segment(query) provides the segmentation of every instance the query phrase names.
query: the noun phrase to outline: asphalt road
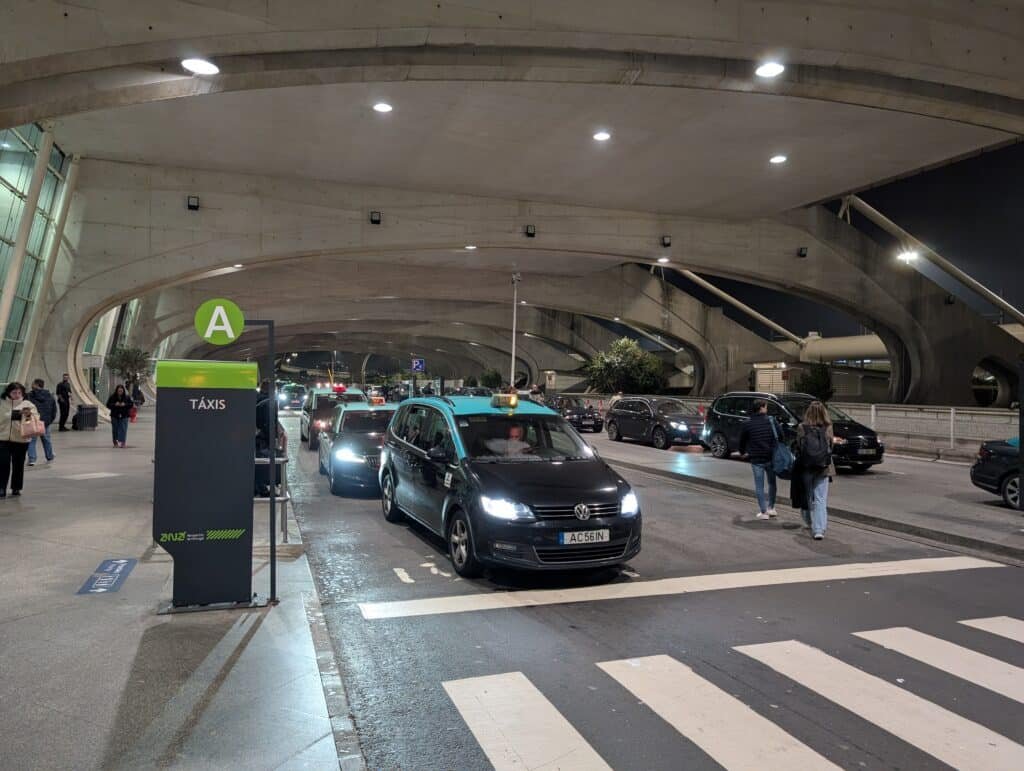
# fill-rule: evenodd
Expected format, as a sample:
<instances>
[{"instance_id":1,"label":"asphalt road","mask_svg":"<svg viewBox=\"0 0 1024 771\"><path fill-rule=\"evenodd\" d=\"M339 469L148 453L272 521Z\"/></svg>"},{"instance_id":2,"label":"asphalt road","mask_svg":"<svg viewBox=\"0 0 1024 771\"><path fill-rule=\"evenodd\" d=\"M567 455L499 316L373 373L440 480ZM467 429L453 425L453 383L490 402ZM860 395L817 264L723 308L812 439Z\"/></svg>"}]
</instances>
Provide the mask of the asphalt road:
<instances>
[{"instance_id":1,"label":"asphalt road","mask_svg":"<svg viewBox=\"0 0 1024 771\"><path fill-rule=\"evenodd\" d=\"M749 501L690 488L637 471L623 473L639 492L645 517L644 551L621 572L538 576L500 574L469 582L453 575L440 542L413 525L385 523L377 499L333 497L317 473L315 454L293 446L292 487L299 522L369 768L466 769L508 767L652 769L769 767L1024 768L1024 623L1019 569L972 559L896 537L833 523L823 542L813 542L792 516L769 522L754 521ZM978 629L959 622L991 618Z\"/></svg>"}]
</instances>

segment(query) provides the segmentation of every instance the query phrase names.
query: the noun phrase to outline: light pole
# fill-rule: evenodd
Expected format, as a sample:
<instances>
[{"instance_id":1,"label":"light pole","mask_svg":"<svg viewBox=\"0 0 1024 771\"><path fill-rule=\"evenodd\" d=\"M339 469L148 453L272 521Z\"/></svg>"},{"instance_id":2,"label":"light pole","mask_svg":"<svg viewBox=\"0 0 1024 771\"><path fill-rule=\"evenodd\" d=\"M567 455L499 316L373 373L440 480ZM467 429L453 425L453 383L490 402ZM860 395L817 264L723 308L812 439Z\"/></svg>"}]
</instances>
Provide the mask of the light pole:
<instances>
[{"instance_id":1,"label":"light pole","mask_svg":"<svg viewBox=\"0 0 1024 771\"><path fill-rule=\"evenodd\" d=\"M521 280L521 274L517 272L512 273L513 297L513 310L512 333L511 358L510 375L510 385L514 390L515 386L515 370L516 348L517 321L518 299L518 284Z\"/></svg>"}]
</instances>

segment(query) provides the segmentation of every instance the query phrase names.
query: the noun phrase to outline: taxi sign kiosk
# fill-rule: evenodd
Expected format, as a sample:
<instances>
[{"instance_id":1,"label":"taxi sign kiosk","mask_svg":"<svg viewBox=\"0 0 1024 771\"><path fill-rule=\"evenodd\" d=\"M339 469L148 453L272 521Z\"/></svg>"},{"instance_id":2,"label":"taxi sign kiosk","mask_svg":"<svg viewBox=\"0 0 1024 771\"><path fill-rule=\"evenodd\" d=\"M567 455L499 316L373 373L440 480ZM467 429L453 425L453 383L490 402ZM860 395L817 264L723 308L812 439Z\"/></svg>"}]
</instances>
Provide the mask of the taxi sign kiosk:
<instances>
[{"instance_id":1,"label":"taxi sign kiosk","mask_svg":"<svg viewBox=\"0 0 1024 771\"><path fill-rule=\"evenodd\" d=\"M161 612L207 607L249 607L255 604L252 588L253 499L256 409L258 378L256 363L169 360L156 363L157 394L153 520L153 538L174 560L172 603Z\"/></svg>"}]
</instances>

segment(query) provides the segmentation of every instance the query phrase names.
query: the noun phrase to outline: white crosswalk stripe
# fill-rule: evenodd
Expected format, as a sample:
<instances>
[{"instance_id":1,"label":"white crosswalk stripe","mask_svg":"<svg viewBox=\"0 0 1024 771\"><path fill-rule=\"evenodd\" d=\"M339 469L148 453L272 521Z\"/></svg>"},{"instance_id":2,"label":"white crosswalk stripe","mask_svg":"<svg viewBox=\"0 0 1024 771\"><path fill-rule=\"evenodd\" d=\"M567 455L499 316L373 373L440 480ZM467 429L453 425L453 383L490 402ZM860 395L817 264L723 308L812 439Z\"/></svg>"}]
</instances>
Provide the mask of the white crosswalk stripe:
<instances>
[{"instance_id":1,"label":"white crosswalk stripe","mask_svg":"<svg viewBox=\"0 0 1024 771\"><path fill-rule=\"evenodd\" d=\"M1007 638L1024 644L1024 621L1007 616L994 617L966 620L958 622L964 625Z\"/></svg>"},{"instance_id":2,"label":"white crosswalk stripe","mask_svg":"<svg viewBox=\"0 0 1024 771\"><path fill-rule=\"evenodd\" d=\"M995 658L906 627L886 629L854 633L859 637L873 642L1019 702L1024 702L1024 670Z\"/></svg>"},{"instance_id":3,"label":"white crosswalk stripe","mask_svg":"<svg viewBox=\"0 0 1024 771\"><path fill-rule=\"evenodd\" d=\"M1024 747L985 727L949 711L884 680L860 670L796 640L735 647L738 651L756 660L953 767L1016 771L1024 767Z\"/></svg>"},{"instance_id":4,"label":"white crosswalk stripe","mask_svg":"<svg viewBox=\"0 0 1024 771\"><path fill-rule=\"evenodd\" d=\"M537 769L569 771L602 771L611 769L565 718L521 672L443 682L443 686L491 763L499 771L506 769Z\"/></svg>"},{"instance_id":5,"label":"white crosswalk stripe","mask_svg":"<svg viewBox=\"0 0 1024 771\"><path fill-rule=\"evenodd\" d=\"M597 665L631 692L647 706L725 768L753 768L784 771L795 769L836 769L835 765L732 696L693 672L691 668L668 656L659 656L604 662Z\"/></svg>"}]
</instances>

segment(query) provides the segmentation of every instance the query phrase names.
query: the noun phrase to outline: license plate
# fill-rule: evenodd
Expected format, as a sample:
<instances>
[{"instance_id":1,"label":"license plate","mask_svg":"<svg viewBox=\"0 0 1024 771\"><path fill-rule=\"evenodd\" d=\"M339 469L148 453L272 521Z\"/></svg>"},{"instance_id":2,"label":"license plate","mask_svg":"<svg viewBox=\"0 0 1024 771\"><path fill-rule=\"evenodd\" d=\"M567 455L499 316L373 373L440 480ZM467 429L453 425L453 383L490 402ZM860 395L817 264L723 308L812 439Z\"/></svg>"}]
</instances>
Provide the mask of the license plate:
<instances>
[{"instance_id":1,"label":"license plate","mask_svg":"<svg viewBox=\"0 0 1024 771\"><path fill-rule=\"evenodd\" d=\"M590 426L594 425L594 420L583 420L582 423L584 425Z\"/></svg>"},{"instance_id":2,"label":"license plate","mask_svg":"<svg viewBox=\"0 0 1024 771\"><path fill-rule=\"evenodd\" d=\"M858 455L864 456L871 455L875 455L877 451L873 449L858 449Z\"/></svg>"},{"instance_id":3,"label":"license plate","mask_svg":"<svg viewBox=\"0 0 1024 771\"><path fill-rule=\"evenodd\" d=\"M598 530L563 532L559 533L559 543L562 545L571 545L597 543L607 542L610 541L610 529L600 529Z\"/></svg>"}]
</instances>

